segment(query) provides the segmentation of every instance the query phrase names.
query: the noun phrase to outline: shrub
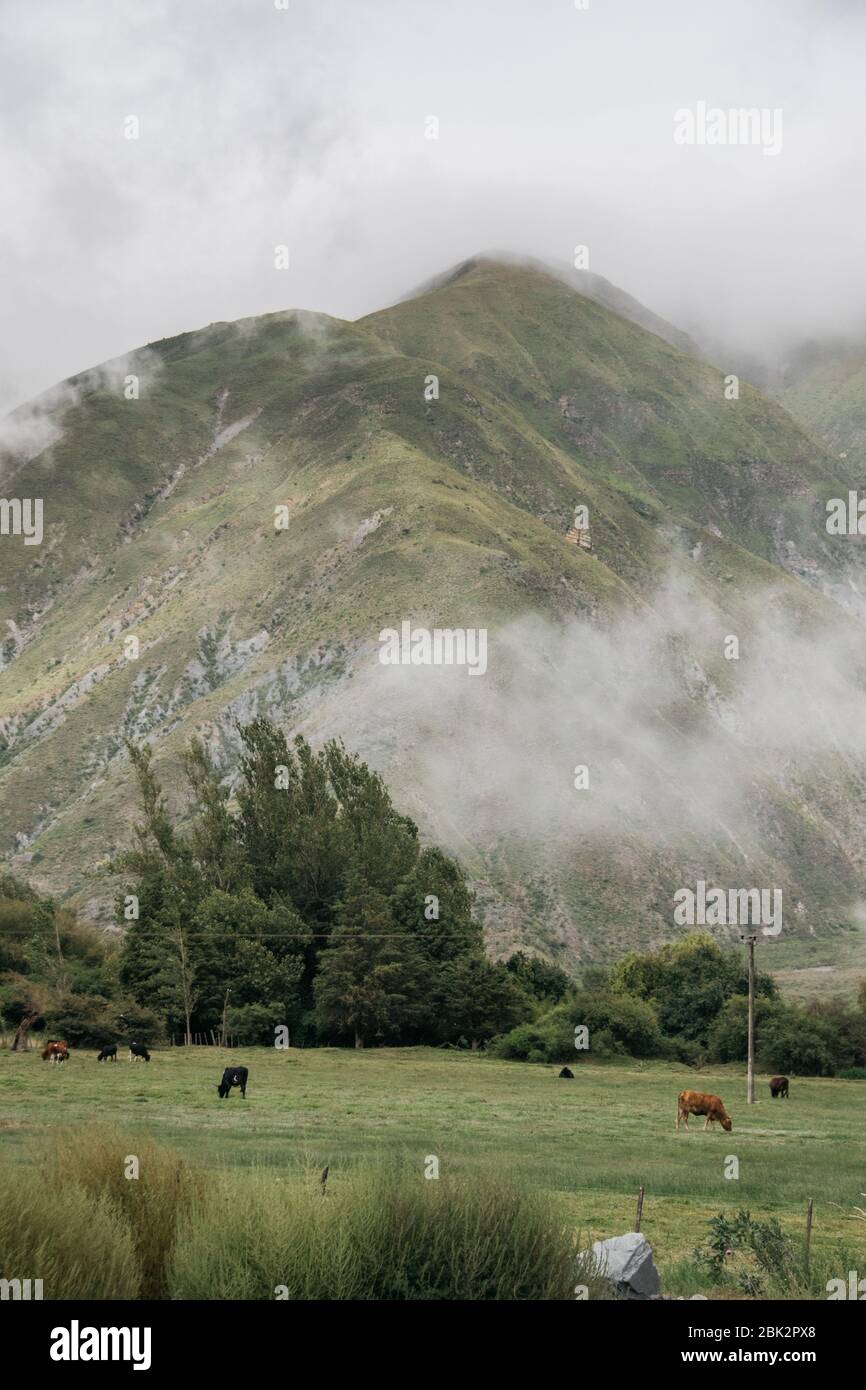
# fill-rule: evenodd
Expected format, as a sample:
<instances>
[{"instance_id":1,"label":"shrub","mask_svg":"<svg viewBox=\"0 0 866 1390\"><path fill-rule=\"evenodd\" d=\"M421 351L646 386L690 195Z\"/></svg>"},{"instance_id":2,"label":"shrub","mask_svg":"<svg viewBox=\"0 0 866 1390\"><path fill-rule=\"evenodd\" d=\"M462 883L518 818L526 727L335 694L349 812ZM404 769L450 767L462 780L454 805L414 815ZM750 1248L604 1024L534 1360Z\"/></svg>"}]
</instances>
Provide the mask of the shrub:
<instances>
[{"instance_id":1,"label":"shrub","mask_svg":"<svg viewBox=\"0 0 866 1390\"><path fill-rule=\"evenodd\" d=\"M863 1067L866 1063L866 1015L858 1009L851 1009L838 999L822 1001L811 1001L807 1007L807 1012L824 1030L832 1049L836 1067Z\"/></svg>"},{"instance_id":2,"label":"shrub","mask_svg":"<svg viewBox=\"0 0 866 1390\"><path fill-rule=\"evenodd\" d=\"M748 997L737 994L728 999L724 1005L709 1032L708 1049L712 1060L720 1062L734 1062L747 1060L748 1018ZM776 1006L766 998L757 995L755 1002L755 1015L756 1029L760 1030Z\"/></svg>"},{"instance_id":3,"label":"shrub","mask_svg":"<svg viewBox=\"0 0 866 1390\"><path fill-rule=\"evenodd\" d=\"M694 1250L694 1258L712 1284L719 1284L726 1279L735 1283L741 1292L751 1297L763 1296L768 1280L773 1289L791 1293L801 1292L808 1283L808 1274L803 1251L793 1239L782 1232L777 1218L763 1221L753 1218L748 1211L740 1210L735 1217L728 1217L723 1211L709 1221L710 1234L704 1246Z\"/></svg>"},{"instance_id":4,"label":"shrub","mask_svg":"<svg viewBox=\"0 0 866 1390\"><path fill-rule=\"evenodd\" d=\"M665 1034L680 1036L707 1047L711 1028L730 996L744 993L747 986L744 960L741 952L721 948L708 933L691 932L677 942L669 943L650 953L630 952L612 968L611 981L614 992L645 999L654 1006L661 1027ZM773 977L757 974L757 992L770 999L776 998L778 992Z\"/></svg>"},{"instance_id":5,"label":"shrub","mask_svg":"<svg viewBox=\"0 0 866 1390\"><path fill-rule=\"evenodd\" d=\"M523 951L517 951L505 963L506 969L512 974L517 982L530 998L549 1004L557 1003L564 997L572 986L573 982L567 973L559 967L537 956L529 956Z\"/></svg>"},{"instance_id":6,"label":"shrub","mask_svg":"<svg viewBox=\"0 0 866 1390\"><path fill-rule=\"evenodd\" d=\"M660 1055L669 1060L691 1067L699 1068L704 1065L706 1058L706 1050L697 1042L679 1037L670 1038L664 1037Z\"/></svg>"},{"instance_id":7,"label":"shrub","mask_svg":"<svg viewBox=\"0 0 866 1390\"><path fill-rule=\"evenodd\" d=\"M67 993L54 1000L44 1013L45 1025L49 1037L64 1038L73 1046L101 1044L105 1039L114 1037L117 1030L116 1010L105 997Z\"/></svg>"},{"instance_id":8,"label":"shrub","mask_svg":"<svg viewBox=\"0 0 866 1390\"><path fill-rule=\"evenodd\" d=\"M228 1010L227 1019L228 1029L240 1045L273 1045L275 1036L274 1027L275 1019L279 1020L283 1012L278 1007L254 1003L237 1006Z\"/></svg>"},{"instance_id":9,"label":"shrub","mask_svg":"<svg viewBox=\"0 0 866 1390\"><path fill-rule=\"evenodd\" d=\"M489 1049L491 1054L505 1060L546 1062L552 1060L551 1055L552 1041L546 1018L538 1023L523 1023L493 1041ZM570 1041L572 1054L574 1052L573 1036Z\"/></svg>"},{"instance_id":10,"label":"shrub","mask_svg":"<svg viewBox=\"0 0 866 1390\"><path fill-rule=\"evenodd\" d=\"M589 1055L596 1057L627 1055L639 1057L662 1055L666 1046L652 1007L643 1001L626 995L600 995L579 991L570 1002L558 1005L533 1023L524 1023L496 1040L492 1049L494 1055L511 1060L535 1060L534 1054L547 1063L561 1063L588 1055L575 1048L575 1027L586 1026L589 1031Z\"/></svg>"},{"instance_id":11,"label":"shrub","mask_svg":"<svg viewBox=\"0 0 866 1390\"><path fill-rule=\"evenodd\" d=\"M574 1026L583 1024L589 1028L589 1052L596 1055L625 1054L637 1057L658 1056L663 1050L663 1039L654 1010L648 1002L626 995L600 995L579 993L568 1009L571 1026L573 1056Z\"/></svg>"},{"instance_id":12,"label":"shrub","mask_svg":"<svg viewBox=\"0 0 866 1390\"><path fill-rule=\"evenodd\" d=\"M760 1059L771 1069L803 1075L832 1075L834 1068L834 1043L833 1030L823 1021L813 1018L803 1010L793 1006L775 1005L759 1030L757 1040L757 1052Z\"/></svg>"},{"instance_id":13,"label":"shrub","mask_svg":"<svg viewBox=\"0 0 866 1390\"><path fill-rule=\"evenodd\" d=\"M158 1014L151 1009L140 1005L131 999L125 998L120 1000L117 1010L117 1037L127 1042L136 1041L146 1044L156 1044L165 1040L165 1028Z\"/></svg>"}]
</instances>

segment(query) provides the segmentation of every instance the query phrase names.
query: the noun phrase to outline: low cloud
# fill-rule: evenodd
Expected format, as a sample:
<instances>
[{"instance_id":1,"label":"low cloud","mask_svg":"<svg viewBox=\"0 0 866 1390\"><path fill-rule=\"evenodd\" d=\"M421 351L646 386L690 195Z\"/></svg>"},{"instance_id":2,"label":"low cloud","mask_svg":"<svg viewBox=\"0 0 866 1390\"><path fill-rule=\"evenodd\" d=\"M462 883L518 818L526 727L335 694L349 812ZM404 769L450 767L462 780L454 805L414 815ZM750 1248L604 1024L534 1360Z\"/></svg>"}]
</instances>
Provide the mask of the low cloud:
<instances>
[{"instance_id":1,"label":"low cloud","mask_svg":"<svg viewBox=\"0 0 866 1390\"><path fill-rule=\"evenodd\" d=\"M856 806L841 810L846 779L866 775L866 724L861 717L866 685L866 634L854 619L807 627L788 615L783 593L763 593L734 620L721 613L680 576L671 579L648 605L603 627L579 620L558 624L527 617L489 634L488 669L483 679L467 680L465 670L372 666L351 681L351 714L328 710L361 751L412 791L414 803L429 808L433 822L480 844L512 836L541 849L597 842L612 849L628 835L709 854L719 849L743 861L767 852L766 823L779 797L796 804L807 818L838 817L849 846L866 827ZM736 635L740 659L727 661L723 653Z\"/></svg>"},{"instance_id":2,"label":"low cloud","mask_svg":"<svg viewBox=\"0 0 866 1390\"><path fill-rule=\"evenodd\" d=\"M141 349L89 369L41 394L32 402L15 410L0 420L0 478L5 486L26 464L63 438L65 415L88 396L101 392L122 395L130 377L137 378L139 391L143 393L153 384L162 367L161 359L155 351Z\"/></svg>"},{"instance_id":3,"label":"low cloud","mask_svg":"<svg viewBox=\"0 0 866 1390\"><path fill-rule=\"evenodd\" d=\"M300 307L351 319L392 302L412 286L491 245L570 264L577 244L588 247L590 267L717 351L773 355L809 336L866 335L866 269L862 252L862 76L866 13L862 5L794 0L730 0L723 10L682 0L600 0L581 11L567 0L534 7L521 0L440 1L433 12L423 0L377 0L334 8L296 0L284 8L223 0L216 24L212 3L152 1L143 17L128 5L107 16L102 1L6 0L0 18L8 115L0 142L0 169L11 210L0 233L8 319L17 326L0 361L0 406L18 403L91 361L211 322ZM784 145L777 157L765 158L760 145L676 145L675 113L701 104L726 110L765 109L784 114ZM274 247L291 251L287 270L275 269ZM127 139L130 114L139 121L138 139Z\"/></svg>"}]
</instances>

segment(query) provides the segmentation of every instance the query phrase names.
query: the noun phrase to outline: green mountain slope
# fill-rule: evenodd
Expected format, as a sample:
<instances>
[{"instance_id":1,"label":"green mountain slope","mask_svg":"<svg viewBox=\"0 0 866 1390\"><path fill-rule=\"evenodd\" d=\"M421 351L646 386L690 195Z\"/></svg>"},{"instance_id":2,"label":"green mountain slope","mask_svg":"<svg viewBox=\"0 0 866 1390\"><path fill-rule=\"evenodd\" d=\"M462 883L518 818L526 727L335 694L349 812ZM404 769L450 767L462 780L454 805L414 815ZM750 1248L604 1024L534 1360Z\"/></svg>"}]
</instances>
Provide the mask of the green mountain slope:
<instances>
[{"instance_id":1,"label":"green mountain slope","mask_svg":"<svg viewBox=\"0 0 866 1390\"><path fill-rule=\"evenodd\" d=\"M847 458L849 465L858 467L861 480L866 459L866 348L850 344L811 345L798 354L787 373L788 381L780 397L786 409L832 451Z\"/></svg>"},{"instance_id":2,"label":"green mountain slope","mask_svg":"<svg viewBox=\"0 0 866 1390\"><path fill-rule=\"evenodd\" d=\"M0 849L16 870L107 920L114 886L104 865L126 841L135 810L123 738L152 738L170 796L179 792L179 752L193 731L204 736L231 777L237 720L263 709L316 738L335 733L379 766L423 829L460 852L473 877L494 949L522 941L572 959L670 935L674 888L715 874L733 885L782 884L791 903L790 932L825 931L848 919L863 872L860 761L835 736L851 690L828 675L802 695L835 742L817 747L807 775L791 757L800 727L775 746L789 716L759 684L774 626L790 624L791 641L775 655L786 690L799 681L803 655L826 633L859 611L860 554L825 534L824 501L855 484L847 461L829 455L779 407L747 386L730 402L719 371L541 269L476 258L414 298L352 324L312 314L280 313L155 342L119 365L82 375L17 423L18 434L48 429L53 439L41 452L0 454L3 495L45 499L44 544L0 536L2 653L0 677ZM378 633L407 619L418 625L488 629L492 661L486 677L381 666ZM572 766L592 762L598 793L581 806L572 787ZM577 505L589 508L591 554L565 539ZM723 659L724 637L737 632L749 650L741 665ZM274 529L277 507L289 506L288 530ZM139 377L140 399L124 398L129 376ZM424 398L430 375L438 377L438 399Z\"/></svg>"}]
</instances>

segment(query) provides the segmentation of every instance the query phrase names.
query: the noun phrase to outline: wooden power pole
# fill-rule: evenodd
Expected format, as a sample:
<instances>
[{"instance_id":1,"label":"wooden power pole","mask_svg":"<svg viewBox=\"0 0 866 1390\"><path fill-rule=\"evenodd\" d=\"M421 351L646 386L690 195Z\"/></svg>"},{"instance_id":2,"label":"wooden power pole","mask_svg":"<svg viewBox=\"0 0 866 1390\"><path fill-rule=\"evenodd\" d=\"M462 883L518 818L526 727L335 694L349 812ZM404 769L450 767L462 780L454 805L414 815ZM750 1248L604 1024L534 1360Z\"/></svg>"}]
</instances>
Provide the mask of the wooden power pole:
<instances>
[{"instance_id":1,"label":"wooden power pole","mask_svg":"<svg viewBox=\"0 0 866 1390\"><path fill-rule=\"evenodd\" d=\"M754 1062L754 1010L755 976L754 954L757 936L753 934L740 936L748 948L749 965L748 970L748 1007L747 1076L747 1104L755 1104Z\"/></svg>"}]
</instances>

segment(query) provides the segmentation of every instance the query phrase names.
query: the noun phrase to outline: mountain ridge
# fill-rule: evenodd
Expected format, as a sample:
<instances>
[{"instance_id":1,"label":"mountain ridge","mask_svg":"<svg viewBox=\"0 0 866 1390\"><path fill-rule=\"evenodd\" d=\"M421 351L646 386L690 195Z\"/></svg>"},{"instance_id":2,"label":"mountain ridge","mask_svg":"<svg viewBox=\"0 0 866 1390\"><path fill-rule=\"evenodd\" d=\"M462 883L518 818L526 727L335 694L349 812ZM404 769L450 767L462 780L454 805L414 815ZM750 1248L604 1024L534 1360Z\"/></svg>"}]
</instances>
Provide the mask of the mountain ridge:
<instances>
[{"instance_id":1,"label":"mountain ridge","mask_svg":"<svg viewBox=\"0 0 866 1390\"><path fill-rule=\"evenodd\" d=\"M15 869L107 922L115 884L105 872L135 818L123 738L152 739L170 798L177 796L179 751L190 734L203 735L232 778L233 721L263 709L318 738L340 733L381 768L427 833L457 843L473 875L492 950L522 943L563 958L595 957L670 934L666 896L705 856L730 873L739 861L728 833L717 830L727 848L653 843L639 802L611 785L604 796L631 806L619 847L605 815L574 853L567 834L548 863L516 824L497 837L495 822L431 768L413 764L416 741L440 742L428 687L401 698L376 686L378 632L406 617L431 626L486 627L501 637L502 665L484 705L465 708L465 692L450 686L440 707L474 727L486 712L507 725L509 698L531 710L513 635L527 619L546 637L533 659L545 670L565 631L580 645L641 622L655 634L644 658L677 676L645 718L645 745L628 752L641 777L672 711L694 729L710 720L713 755L743 763L741 752L717 750L717 712L736 711L737 681L714 647L725 630L757 631L756 594L789 620L816 632L840 618L860 626L859 561L830 543L823 526L823 499L855 476L771 401L746 386L738 402L724 400L722 372L544 271L471 257L458 277L354 322L289 310L162 339L118 361L126 371L81 373L62 407L62 436L18 468L16 487L46 499L46 537L36 556L4 539L0 616L6 630L0 674L0 847ZM836 926L858 894L860 819L825 790L820 814L777 768L764 768L772 853L749 848L756 865L779 859L786 885L820 932ZM711 635L700 660L682 655L696 637L676 614L683 595ZM568 543L576 505L589 507L592 552ZM691 771L678 765L670 800L683 799ZM124 399L123 380L139 374L140 399ZM598 659L613 677L618 654L604 647ZM273 529L277 506L289 507L288 531ZM424 399L429 376L438 376L439 400ZM127 658L126 637L136 636L140 654ZM822 859L838 880L829 894Z\"/></svg>"}]
</instances>

